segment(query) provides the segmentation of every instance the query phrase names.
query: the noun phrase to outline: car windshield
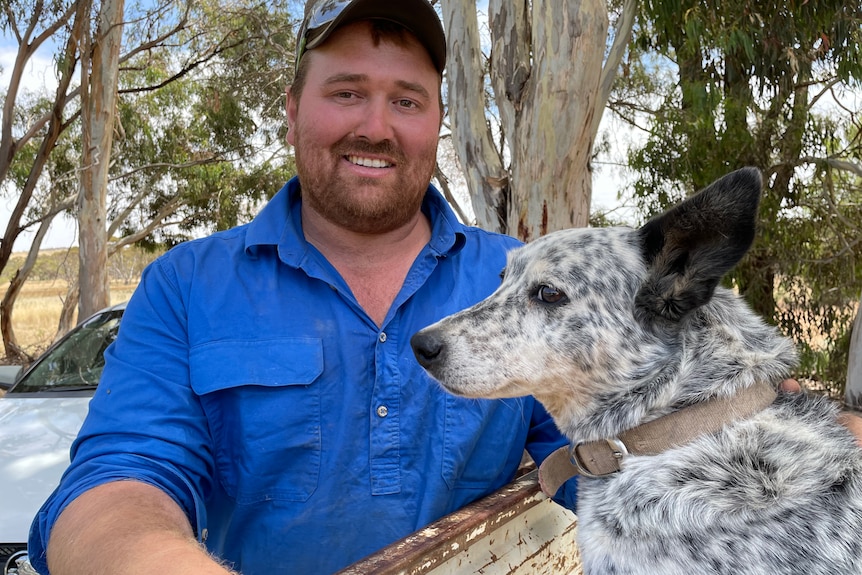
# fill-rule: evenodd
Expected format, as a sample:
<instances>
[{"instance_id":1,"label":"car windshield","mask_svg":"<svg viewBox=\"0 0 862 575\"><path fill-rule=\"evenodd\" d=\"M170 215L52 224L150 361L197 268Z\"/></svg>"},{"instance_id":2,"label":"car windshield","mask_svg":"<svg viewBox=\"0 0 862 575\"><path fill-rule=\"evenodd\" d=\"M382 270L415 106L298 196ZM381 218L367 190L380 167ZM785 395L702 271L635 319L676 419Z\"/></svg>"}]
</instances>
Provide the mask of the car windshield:
<instances>
[{"instance_id":1,"label":"car windshield","mask_svg":"<svg viewBox=\"0 0 862 575\"><path fill-rule=\"evenodd\" d=\"M53 348L49 349L8 393L32 393L41 392L93 390L97 385L104 366L104 351L116 338L123 310L111 310L97 315L75 328Z\"/></svg>"}]
</instances>

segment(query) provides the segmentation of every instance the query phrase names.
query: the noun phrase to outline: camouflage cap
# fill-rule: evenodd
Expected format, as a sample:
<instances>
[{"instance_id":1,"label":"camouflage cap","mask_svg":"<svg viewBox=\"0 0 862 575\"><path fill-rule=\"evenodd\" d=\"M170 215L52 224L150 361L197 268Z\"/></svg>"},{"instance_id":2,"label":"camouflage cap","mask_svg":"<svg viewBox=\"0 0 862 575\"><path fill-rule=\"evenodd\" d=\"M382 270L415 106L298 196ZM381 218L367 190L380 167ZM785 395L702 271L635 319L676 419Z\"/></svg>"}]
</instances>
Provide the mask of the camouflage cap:
<instances>
[{"instance_id":1,"label":"camouflage cap","mask_svg":"<svg viewBox=\"0 0 862 575\"><path fill-rule=\"evenodd\" d=\"M446 45L445 36L441 21L433 7L427 0L310 0L306 5L304 19L297 35L296 64L297 68L304 53L322 44L334 30L347 23L365 19L383 19L398 23L414 34L427 50L437 71L442 75L446 61Z\"/></svg>"}]
</instances>

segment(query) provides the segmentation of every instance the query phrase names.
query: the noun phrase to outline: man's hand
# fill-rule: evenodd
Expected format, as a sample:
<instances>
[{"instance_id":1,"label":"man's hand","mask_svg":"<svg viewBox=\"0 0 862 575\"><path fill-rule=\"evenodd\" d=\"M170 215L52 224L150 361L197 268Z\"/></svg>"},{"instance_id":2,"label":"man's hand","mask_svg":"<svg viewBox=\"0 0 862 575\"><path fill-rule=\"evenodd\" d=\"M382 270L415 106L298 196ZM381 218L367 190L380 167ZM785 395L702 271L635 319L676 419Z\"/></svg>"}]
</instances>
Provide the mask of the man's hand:
<instances>
[{"instance_id":1,"label":"man's hand","mask_svg":"<svg viewBox=\"0 0 862 575\"><path fill-rule=\"evenodd\" d=\"M857 444L862 448L862 418L855 414L847 411L842 411L838 416L838 421L847 428L856 436Z\"/></svg>"},{"instance_id":2,"label":"man's hand","mask_svg":"<svg viewBox=\"0 0 862 575\"><path fill-rule=\"evenodd\" d=\"M838 421L850 430L856 438L858 446L862 447L862 417L846 411L842 411L838 417ZM790 392L801 392L801 387L797 380L793 379L787 379L782 382L780 386L783 391Z\"/></svg>"},{"instance_id":3,"label":"man's hand","mask_svg":"<svg viewBox=\"0 0 862 575\"><path fill-rule=\"evenodd\" d=\"M801 387L797 380L793 379L786 379L781 383L780 387L782 391L794 393L801 392Z\"/></svg>"}]
</instances>

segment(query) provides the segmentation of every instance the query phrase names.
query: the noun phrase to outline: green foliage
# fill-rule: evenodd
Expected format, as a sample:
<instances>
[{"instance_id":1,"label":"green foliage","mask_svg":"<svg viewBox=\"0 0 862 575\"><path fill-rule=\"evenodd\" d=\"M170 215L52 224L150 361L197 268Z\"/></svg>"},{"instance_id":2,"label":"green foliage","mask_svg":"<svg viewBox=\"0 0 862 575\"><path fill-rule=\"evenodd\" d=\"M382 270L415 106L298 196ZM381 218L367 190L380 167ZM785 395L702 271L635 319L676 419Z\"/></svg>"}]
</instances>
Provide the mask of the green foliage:
<instances>
[{"instance_id":1,"label":"green foliage","mask_svg":"<svg viewBox=\"0 0 862 575\"><path fill-rule=\"evenodd\" d=\"M294 19L285 0L192 0L175 2L127 1L120 68L119 93L108 192L109 221L121 219L119 231L126 236L149 228L155 219L162 220L141 243L149 245L171 244L199 234L249 221L262 200L275 193L296 171L284 144L284 90L290 79ZM70 99L62 113L66 127L50 156L22 225L31 225L59 202L74 196L78 187L81 129L77 114L78 99ZM72 6L75 0L57 0L35 3L31 0L11 0L0 21L7 32L27 26L32 13L44 28ZM39 136L16 148L10 171L1 187L8 196L20 195L40 148ZM15 104L15 132L19 136L31 128L35 119L51 112L54 94L20 94ZM69 22L55 33L54 45L61 47L73 24ZM77 61L62 63L58 47L56 66L77 65Z\"/></svg>"},{"instance_id":2,"label":"green foliage","mask_svg":"<svg viewBox=\"0 0 862 575\"><path fill-rule=\"evenodd\" d=\"M293 20L285 0L128 0L125 4L123 39L120 57L119 97L115 112L113 149L95 151L96 157L110 160L108 191L108 233L124 245L134 241L150 250L250 220L262 200L274 193L296 171L283 143L283 92L290 76L293 41ZM81 49L94 49L90 43L100 3L77 0L5 0L0 15L3 42L18 45L16 64L26 77L27 62L53 48L54 72L62 93L56 95L52 87L33 94L14 84L0 88L11 130L4 125L0 163L0 190L9 204L15 206L6 237L0 243L0 271L13 274L21 264L8 264L13 244L24 230L34 230L64 209L74 218L82 153L80 111L83 96L75 85L81 82ZM128 258L126 249L115 252L112 263ZM30 278L40 278L43 254ZM7 75L13 82L19 75Z\"/></svg>"},{"instance_id":3,"label":"green foliage","mask_svg":"<svg viewBox=\"0 0 862 575\"><path fill-rule=\"evenodd\" d=\"M290 69L286 55L293 51L292 21L283 2L207 2L194 3L187 25L174 39L183 48L143 51L127 63L120 87L120 119L123 130L114 147L116 181L113 185L111 216L117 216L133 201L139 201L138 207L121 228L123 235L132 234L175 205L167 225L154 231L141 243L173 245L195 234L227 228L250 220L261 201L273 195L295 172L292 159L285 154L283 126L283 96ZM173 25L183 14L161 15L129 31L129 40Z\"/></svg>"},{"instance_id":4,"label":"green foliage","mask_svg":"<svg viewBox=\"0 0 862 575\"><path fill-rule=\"evenodd\" d=\"M738 0L701 2L692 0L676 1L649 0L642 4L642 15L651 31L636 40L642 48L648 47L682 61L697 58L702 60L702 69L705 74L717 79L725 75L728 81L734 82L733 74L740 73L756 82L762 90L778 85L793 86L799 74L810 75L816 65L824 63L843 81L858 80L860 63L862 59L862 13L858 2L833 0L813 2L808 0L786 2L775 0L753 3Z\"/></svg>"},{"instance_id":5,"label":"green foliage","mask_svg":"<svg viewBox=\"0 0 862 575\"><path fill-rule=\"evenodd\" d=\"M67 9L68 0L3 0L0 4L4 12L12 16L12 18L0 18L0 31L7 32L14 27L21 28L24 22L35 29L43 29L52 23L62 13ZM34 3L38 3L40 9L34 9Z\"/></svg>"},{"instance_id":6,"label":"green foliage","mask_svg":"<svg viewBox=\"0 0 862 575\"><path fill-rule=\"evenodd\" d=\"M649 136L643 146L631 149L630 166L639 174L632 191L645 217L657 212L727 172L746 165L758 166L766 176L756 246L726 281L738 288L757 311L774 321L800 344L804 355L799 375L823 378L839 390L846 372L846 338L862 280L862 178L845 167L862 165L862 136L859 129L859 111L843 108L842 93L857 88L862 77L862 2L815 2L709 2L650 0L644 3L630 51L629 71L618 81L617 92L630 103L623 110L643 110Z\"/></svg>"}]
</instances>

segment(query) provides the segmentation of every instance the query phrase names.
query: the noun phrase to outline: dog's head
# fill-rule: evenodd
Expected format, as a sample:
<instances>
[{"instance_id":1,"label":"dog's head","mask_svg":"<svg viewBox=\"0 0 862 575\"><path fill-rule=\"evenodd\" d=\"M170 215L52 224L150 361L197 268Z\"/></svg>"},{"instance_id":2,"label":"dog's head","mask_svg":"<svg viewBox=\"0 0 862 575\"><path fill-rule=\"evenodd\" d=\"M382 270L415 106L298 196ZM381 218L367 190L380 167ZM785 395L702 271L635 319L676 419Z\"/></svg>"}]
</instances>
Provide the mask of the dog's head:
<instances>
[{"instance_id":1,"label":"dog's head","mask_svg":"<svg viewBox=\"0 0 862 575\"><path fill-rule=\"evenodd\" d=\"M753 243L762 177L757 169L747 168L730 174L636 230L629 228L572 229L549 234L510 253L500 287L487 299L416 333L411 342L418 362L451 393L471 397L504 397L534 395L558 421L595 412L602 397L641 395L654 402L670 393L664 384L680 370L680 356L693 325L706 322L699 310L712 300L721 277L739 261Z\"/></svg>"}]
</instances>

